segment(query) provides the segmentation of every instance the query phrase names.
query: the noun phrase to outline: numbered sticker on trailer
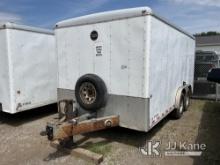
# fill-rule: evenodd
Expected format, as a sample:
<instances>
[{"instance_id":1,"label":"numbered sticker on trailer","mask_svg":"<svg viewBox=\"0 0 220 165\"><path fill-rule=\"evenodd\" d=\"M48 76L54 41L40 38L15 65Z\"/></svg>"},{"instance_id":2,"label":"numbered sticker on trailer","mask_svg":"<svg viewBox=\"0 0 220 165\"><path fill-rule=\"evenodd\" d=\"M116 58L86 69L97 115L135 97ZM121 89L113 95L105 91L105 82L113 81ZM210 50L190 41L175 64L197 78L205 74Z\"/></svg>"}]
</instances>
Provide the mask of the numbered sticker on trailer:
<instances>
[{"instance_id":1,"label":"numbered sticker on trailer","mask_svg":"<svg viewBox=\"0 0 220 165\"><path fill-rule=\"evenodd\" d=\"M96 56L102 56L102 46L96 46Z\"/></svg>"},{"instance_id":2,"label":"numbered sticker on trailer","mask_svg":"<svg viewBox=\"0 0 220 165\"><path fill-rule=\"evenodd\" d=\"M95 43L95 54L97 57L102 56L103 56L103 47L101 43L97 43L96 45Z\"/></svg>"}]
</instances>

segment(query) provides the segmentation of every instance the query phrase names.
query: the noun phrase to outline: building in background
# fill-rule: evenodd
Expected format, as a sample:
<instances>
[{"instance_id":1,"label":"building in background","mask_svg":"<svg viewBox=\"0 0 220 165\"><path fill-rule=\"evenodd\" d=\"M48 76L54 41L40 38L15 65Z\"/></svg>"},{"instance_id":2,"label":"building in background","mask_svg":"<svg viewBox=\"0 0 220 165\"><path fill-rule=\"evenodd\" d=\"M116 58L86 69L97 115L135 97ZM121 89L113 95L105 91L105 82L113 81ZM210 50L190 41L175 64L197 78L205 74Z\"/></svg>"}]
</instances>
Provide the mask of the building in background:
<instances>
[{"instance_id":1,"label":"building in background","mask_svg":"<svg viewBox=\"0 0 220 165\"><path fill-rule=\"evenodd\" d=\"M196 50L209 51L214 51L218 53L219 55L220 53L220 35L215 35L217 36L197 36L196 39Z\"/></svg>"}]
</instances>

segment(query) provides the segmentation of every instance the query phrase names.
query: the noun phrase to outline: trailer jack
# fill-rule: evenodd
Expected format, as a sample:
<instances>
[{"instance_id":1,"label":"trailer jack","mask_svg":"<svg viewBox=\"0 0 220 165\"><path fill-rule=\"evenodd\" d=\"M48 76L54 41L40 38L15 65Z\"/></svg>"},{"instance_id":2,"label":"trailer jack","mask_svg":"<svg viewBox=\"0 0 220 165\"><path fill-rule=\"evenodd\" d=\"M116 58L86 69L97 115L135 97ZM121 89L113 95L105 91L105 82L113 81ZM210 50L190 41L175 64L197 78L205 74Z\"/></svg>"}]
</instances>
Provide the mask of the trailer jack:
<instances>
[{"instance_id":1,"label":"trailer jack","mask_svg":"<svg viewBox=\"0 0 220 165\"><path fill-rule=\"evenodd\" d=\"M94 118L91 119L80 121L81 116L68 121L63 122L51 123L47 123L46 129L46 133L49 141L59 141L60 144L62 144L66 141L67 141L74 138L73 137L74 135L83 134L91 132L103 130L109 128L115 127L119 125L119 116L106 116L108 117Z\"/></svg>"}]
</instances>

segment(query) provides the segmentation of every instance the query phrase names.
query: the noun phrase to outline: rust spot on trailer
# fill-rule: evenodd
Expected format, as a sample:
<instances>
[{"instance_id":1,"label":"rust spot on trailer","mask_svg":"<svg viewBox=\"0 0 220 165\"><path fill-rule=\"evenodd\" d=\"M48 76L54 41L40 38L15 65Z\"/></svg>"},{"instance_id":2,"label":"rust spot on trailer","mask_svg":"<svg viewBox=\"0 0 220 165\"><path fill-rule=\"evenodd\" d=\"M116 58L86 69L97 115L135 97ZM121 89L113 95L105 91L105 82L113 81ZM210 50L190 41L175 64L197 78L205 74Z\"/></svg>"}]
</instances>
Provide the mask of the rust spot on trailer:
<instances>
[{"instance_id":1,"label":"rust spot on trailer","mask_svg":"<svg viewBox=\"0 0 220 165\"><path fill-rule=\"evenodd\" d=\"M68 123L66 123L62 124L62 125L55 135L54 139L55 138L57 140L61 140L69 138L73 133L72 132L72 124Z\"/></svg>"},{"instance_id":2,"label":"rust spot on trailer","mask_svg":"<svg viewBox=\"0 0 220 165\"><path fill-rule=\"evenodd\" d=\"M73 135L81 134L85 133L94 132L92 131L97 131L112 127L115 127L119 125L119 117L117 116L113 117L105 117L92 120L88 121L85 121L78 124L74 126L73 127Z\"/></svg>"}]
</instances>

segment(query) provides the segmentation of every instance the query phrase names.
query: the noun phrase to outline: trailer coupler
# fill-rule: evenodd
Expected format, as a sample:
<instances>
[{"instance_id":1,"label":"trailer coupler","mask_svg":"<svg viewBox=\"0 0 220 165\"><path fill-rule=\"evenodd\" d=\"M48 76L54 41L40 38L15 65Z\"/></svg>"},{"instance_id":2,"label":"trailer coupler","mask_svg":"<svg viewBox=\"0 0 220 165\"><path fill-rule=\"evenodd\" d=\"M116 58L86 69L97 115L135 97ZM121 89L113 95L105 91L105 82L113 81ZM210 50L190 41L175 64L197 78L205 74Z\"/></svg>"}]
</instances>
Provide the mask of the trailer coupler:
<instances>
[{"instance_id":1,"label":"trailer coupler","mask_svg":"<svg viewBox=\"0 0 220 165\"><path fill-rule=\"evenodd\" d=\"M53 140L53 127L52 127L48 125L46 127L46 134L48 138L48 140Z\"/></svg>"},{"instance_id":2,"label":"trailer coupler","mask_svg":"<svg viewBox=\"0 0 220 165\"><path fill-rule=\"evenodd\" d=\"M87 120L82 121L78 121L78 118L73 119L65 122L60 123L47 123L46 129L46 133L49 141L56 141L58 140L59 142L64 141L71 138L75 135L87 133L96 131L103 130L109 128L115 127L119 125L119 116L106 116L108 117L95 118Z\"/></svg>"}]
</instances>

